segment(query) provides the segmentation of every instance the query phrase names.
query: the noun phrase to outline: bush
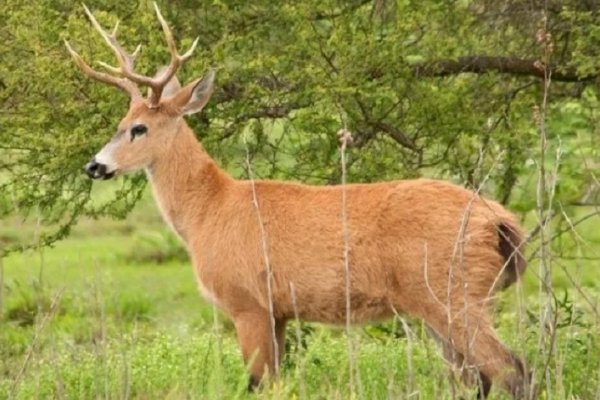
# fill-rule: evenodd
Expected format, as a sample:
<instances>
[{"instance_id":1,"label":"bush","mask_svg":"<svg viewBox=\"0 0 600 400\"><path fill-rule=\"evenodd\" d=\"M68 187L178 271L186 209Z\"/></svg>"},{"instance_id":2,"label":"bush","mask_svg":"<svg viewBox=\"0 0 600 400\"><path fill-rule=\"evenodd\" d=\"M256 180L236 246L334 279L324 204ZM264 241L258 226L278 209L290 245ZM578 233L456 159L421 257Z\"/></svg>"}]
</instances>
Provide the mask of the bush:
<instances>
[{"instance_id":1,"label":"bush","mask_svg":"<svg viewBox=\"0 0 600 400\"><path fill-rule=\"evenodd\" d=\"M178 239L169 233L163 231L161 232L144 232L134 239L134 243L124 256L125 261L138 264L148 263L157 264L161 264L171 262L187 262L189 258L187 252Z\"/></svg>"}]
</instances>

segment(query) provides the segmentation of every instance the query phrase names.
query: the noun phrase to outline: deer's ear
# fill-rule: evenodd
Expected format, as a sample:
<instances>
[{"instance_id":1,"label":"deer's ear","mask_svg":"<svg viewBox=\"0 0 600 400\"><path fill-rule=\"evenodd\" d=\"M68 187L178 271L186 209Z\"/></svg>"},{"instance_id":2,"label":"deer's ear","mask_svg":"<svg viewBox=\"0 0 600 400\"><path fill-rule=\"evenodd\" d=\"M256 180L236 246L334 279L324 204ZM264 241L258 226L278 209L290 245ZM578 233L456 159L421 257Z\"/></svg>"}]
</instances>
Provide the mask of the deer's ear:
<instances>
[{"instance_id":1,"label":"deer's ear","mask_svg":"<svg viewBox=\"0 0 600 400\"><path fill-rule=\"evenodd\" d=\"M196 113L202 110L210 98L214 88L215 71L212 68L203 78L192 82L176 92L168 101L175 109L180 110L181 115L188 115Z\"/></svg>"}]
</instances>

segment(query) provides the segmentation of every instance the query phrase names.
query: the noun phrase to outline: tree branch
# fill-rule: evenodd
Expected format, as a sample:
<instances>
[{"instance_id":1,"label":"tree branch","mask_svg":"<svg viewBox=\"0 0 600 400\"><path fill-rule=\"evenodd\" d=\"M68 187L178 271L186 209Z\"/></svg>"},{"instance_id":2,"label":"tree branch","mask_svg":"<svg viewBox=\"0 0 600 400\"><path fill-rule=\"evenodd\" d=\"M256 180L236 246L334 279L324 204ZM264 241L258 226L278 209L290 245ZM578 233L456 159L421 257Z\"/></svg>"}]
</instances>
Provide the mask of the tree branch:
<instances>
[{"instance_id":1,"label":"tree branch","mask_svg":"<svg viewBox=\"0 0 600 400\"><path fill-rule=\"evenodd\" d=\"M402 146L407 148L416 152L420 151L415 142L402 131L395 127L384 122L379 121L374 123L376 129L386 132L391 138Z\"/></svg>"},{"instance_id":2,"label":"tree branch","mask_svg":"<svg viewBox=\"0 0 600 400\"><path fill-rule=\"evenodd\" d=\"M544 66L540 60L532 59L525 59L514 57L478 56L463 56L455 60L451 59L436 60L419 64L413 68L415 76L423 76L442 77L467 73L484 74L490 72L504 73L506 74L537 77L543 79L544 77ZM599 73L583 74L579 74L574 68L551 65L552 73L552 80L564 82L578 82L594 80L598 77Z\"/></svg>"},{"instance_id":3,"label":"tree branch","mask_svg":"<svg viewBox=\"0 0 600 400\"><path fill-rule=\"evenodd\" d=\"M311 104L308 102L293 102L291 103L267 106L239 115L230 123L224 128L221 135L221 140L230 137L241 124L253 119L259 119L263 118L274 119L279 119L288 117L290 113L296 110L308 107Z\"/></svg>"}]
</instances>

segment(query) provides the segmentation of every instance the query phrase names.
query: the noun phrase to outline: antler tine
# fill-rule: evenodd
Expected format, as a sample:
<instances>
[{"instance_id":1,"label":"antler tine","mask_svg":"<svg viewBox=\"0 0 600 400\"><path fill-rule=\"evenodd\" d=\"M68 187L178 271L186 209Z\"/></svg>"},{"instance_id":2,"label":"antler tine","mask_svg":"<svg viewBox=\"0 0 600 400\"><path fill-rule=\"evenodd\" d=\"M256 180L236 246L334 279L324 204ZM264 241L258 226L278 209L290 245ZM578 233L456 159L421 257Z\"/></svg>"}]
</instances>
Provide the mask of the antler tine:
<instances>
[{"instance_id":1,"label":"antler tine","mask_svg":"<svg viewBox=\"0 0 600 400\"><path fill-rule=\"evenodd\" d=\"M126 77L132 73L134 65L135 59L139 51L140 46L137 47L135 52L131 54L127 53L117 41L116 36L119 25L119 21L118 20L110 34L105 30L101 26L94 16L85 4L83 6L86 14L94 27L113 51L117 57L120 67L118 68L113 67L105 63L99 63L104 67L113 72Z\"/></svg>"},{"instance_id":2,"label":"antler tine","mask_svg":"<svg viewBox=\"0 0 600 400\"><path fill-rule=\"evenodd\" d=\"M179 55L177 49L172 32L170 28L161 13L155 1L154 5L156 13L163 30L172 59L173 60L177 60L177 62L182 63L186 61L191 57L199 41L199 37L196 38L186 53Z\"/></svg>"},{"instance_id":3,"label":"antler tine","mask_svg":"<svg viewBox=\"0 0 600 400\"><path fill-rule=\"evenodd\" d=\"M175 74L180 66L191 57L198 43L199 38L196 38L187 52L182 55L178 53L174 38L171 30L161 13L156 2L153 3L159 21L162 27L171 57L170 64L165 68L163 73L151 81L150 86L152 89L152 94L150 100L151 106L155 106L159 103L162 92L165 86Z\"/></svg>"},{"instance_id":4,"label":"antler tine","mask_svg":"<svg viewBox=\"0 0 600 400\"><path fill-rule=\"evenodd\" d=\"M83 59L71 46L67 40L64 40L67 49L75 62L85 75L89 76L91 78L114 86L130 94L132 98L140 97L141 93L135 84L125 79L120 78L92 69Z\"/></svg>"}]
</instances>

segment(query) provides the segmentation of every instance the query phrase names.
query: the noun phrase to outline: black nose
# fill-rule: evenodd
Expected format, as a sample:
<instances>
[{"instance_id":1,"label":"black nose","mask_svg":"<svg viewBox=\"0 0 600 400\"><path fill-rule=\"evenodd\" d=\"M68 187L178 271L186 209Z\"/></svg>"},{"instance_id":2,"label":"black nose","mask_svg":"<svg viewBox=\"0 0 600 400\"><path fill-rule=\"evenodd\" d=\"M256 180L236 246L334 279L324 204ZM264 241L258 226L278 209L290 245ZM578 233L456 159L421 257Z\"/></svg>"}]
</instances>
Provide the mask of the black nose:
<instances>
[{"instance_id":1,"label":"black nose","mask_svg":"<svg viewBox=\"0 0 600 400\"><path fill-rule=\"evenodd\" d=\"M95 179L104 178L106 175L107 169L106 165L96 162L94 158L93 160L88 163L85 167L85 171L90 178Z\"/></svg>"}]
</instances>

